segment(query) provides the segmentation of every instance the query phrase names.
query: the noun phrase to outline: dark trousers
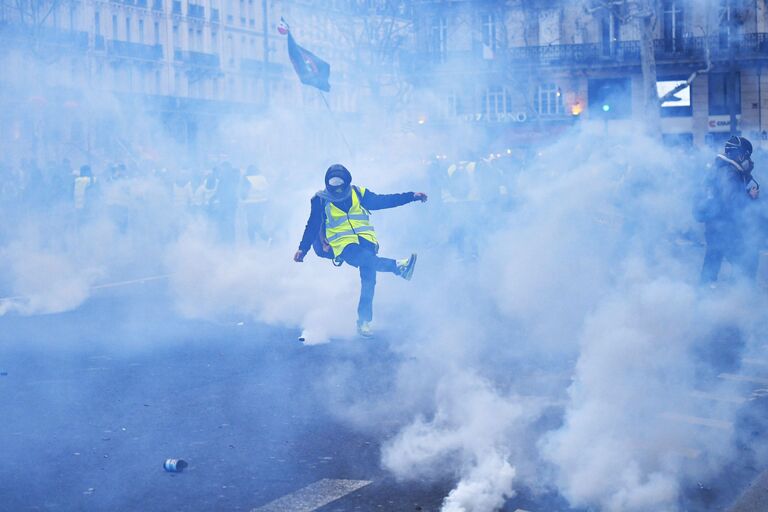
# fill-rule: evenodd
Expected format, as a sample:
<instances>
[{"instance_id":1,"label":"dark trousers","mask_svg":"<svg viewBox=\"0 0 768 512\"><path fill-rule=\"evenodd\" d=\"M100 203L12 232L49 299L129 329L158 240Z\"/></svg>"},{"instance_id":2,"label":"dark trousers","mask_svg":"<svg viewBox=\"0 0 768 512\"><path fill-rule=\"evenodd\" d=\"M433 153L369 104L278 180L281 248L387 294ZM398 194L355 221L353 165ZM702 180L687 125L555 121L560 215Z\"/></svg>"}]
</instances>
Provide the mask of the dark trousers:
<instances>
[{"instance_id":1,"label":"dark trousers","mask_svg":"<svg viewBox=\"0 0 768 512\"><path fill-rule=\"evenodd\" d=\"M361 291L358 309L358 323L371 321L373 316L373 302L377 272L385 272L398 273L396 261L392 259L378 257L376 245L364 239L359 238L360 243L347 245L340 256L341 260L352 266L359 268L361 280Z\"/></svg>"},{"instance_id":2,"label":"dark trousers","mask_svg":"<svg viewBox=\"0 0 768 512\"><path fill-rule=\"evenodd\" d=\"M759 261L759 250L749 244L741 234L728 233L724 234L718 231L708 229L704 232L707 246L701 274L701 283L712 283L716 281L724 259L728 261L742 277L753 281L756 277Z\"/></svg>"},{"instance_id":3,"label":"dark trousers","mask_svg":"<svg viewBox=\"0 0 768 512\"><path fill-rule=\"evenodd\" d=\"M724 259L728 260L740 274L741 276L753 281L756 277L759 261L759 253L755 251L747 252L741 252L714 247L708 247L706 252L701 274L701 283L712 283L717 281L719 272Z\"/></svg>"},{"instance_id":4,"label":"dark trousers","mask_svg":"<svg viewBox=\"0 0 768 512\"><path fill-rule=\"evenodd\" d=\"M262 240L268 240L269 236L265 228L265 203L262 202L258 203L246 203L245 208L248 238L250 242L254 242L257 237Z\"/></svg>"}]
</instances>

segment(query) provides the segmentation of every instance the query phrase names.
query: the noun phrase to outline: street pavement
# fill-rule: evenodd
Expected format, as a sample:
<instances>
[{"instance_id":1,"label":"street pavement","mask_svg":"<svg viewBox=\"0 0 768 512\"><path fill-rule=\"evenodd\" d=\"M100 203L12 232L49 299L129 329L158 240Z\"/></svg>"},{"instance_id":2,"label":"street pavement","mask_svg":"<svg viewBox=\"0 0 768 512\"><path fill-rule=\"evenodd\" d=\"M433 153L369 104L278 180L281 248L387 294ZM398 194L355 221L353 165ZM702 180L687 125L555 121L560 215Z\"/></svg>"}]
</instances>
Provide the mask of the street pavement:
<instances>
[{"instance_id":1,"label":"street pavement","mask_svg":"<svg viewBox=\"0 0 768 512\"><path fill-rule=\"evenodd\" d=\"M352 374L346 379L359 385L358 393L386 393L399 357L388 348L386 339L336 341L320 346L304 346L297 341L298 330L255 324L239 317L215 322L184 319L174 314L162 282L101 291L75 311L50 315L0 317L0 511L193 511L238 510L269 512L334 511L437 511L455 481L397 481L379 466L382 432L358 430L334 414L323 388L316 386L330 368L343 364ZM743 466L731 469L725 486L710 482L688 490L687 510L714 510L735 499L761 469ZM505 511L566 512L571 510L560 495L532 495L523 489L503 507ZM758 396L767 372L724 374L747 401ZM189 465L182 473L167 473L162 466L167 458L184 459ZM713 418L701 428L733 428ZM681 411L671 421L698 421ZM761 369L759 360L750 367Z\"/></svg>"},{"instance_id":2,"label":"street pavement","mask_svg":"<svg viewBox=\"0 0 768 512\"><path fill-rule=\"evenodd\" d=\"M75 311L53 315L0 316L0 511L142 511L283 510L351 511L355 510L436 511L454 482L398 482L380 467L380 435L354 429L331 413L316 384L328 367L346 362L363 393L385 392L398 358L387 349L386 340L339 340L320 346L303 346L297 339L299 331L254 324L242 318L213 323L183 319L173 313L161 282L101 291ZM181 473L167 473L162 466L167 458L184 459L190 465ZM341 489L326 505L317 497L335 486ZM531 500L522 495L506 508L513 511ZM300 508L293 499L303 494L308 508Z\"/></svg>"}]
</instances>

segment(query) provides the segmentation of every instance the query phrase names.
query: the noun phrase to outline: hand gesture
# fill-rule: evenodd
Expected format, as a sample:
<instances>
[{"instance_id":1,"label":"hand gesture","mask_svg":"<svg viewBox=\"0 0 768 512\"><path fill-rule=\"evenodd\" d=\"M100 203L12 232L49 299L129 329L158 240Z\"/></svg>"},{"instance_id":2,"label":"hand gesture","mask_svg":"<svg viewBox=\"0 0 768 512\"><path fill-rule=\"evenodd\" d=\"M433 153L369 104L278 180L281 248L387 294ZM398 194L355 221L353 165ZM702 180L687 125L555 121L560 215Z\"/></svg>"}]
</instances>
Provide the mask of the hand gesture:
<instances>
[{"instance_id":1,"label":"hand gesture","mask_svg":"<svg viewBox=\"0 0 768 512\"><path fill-rule=\"evenodd\" d=\"M302 250L298 250L295 254L293 259L294 259L295 262L303 262L305 254Z\"/></svg>"},{"instance_id":2,"label":"hand gesture","mask_svg":"<svg viewBox=\"0 0 768 512\"><path fill-rule=\"evenodd\" d=\"M421 192L417 192L415 193L414 194L414 199L423 202L421 203L427 202L428 198L427 194Z\"/></svg>"}]
</instances>

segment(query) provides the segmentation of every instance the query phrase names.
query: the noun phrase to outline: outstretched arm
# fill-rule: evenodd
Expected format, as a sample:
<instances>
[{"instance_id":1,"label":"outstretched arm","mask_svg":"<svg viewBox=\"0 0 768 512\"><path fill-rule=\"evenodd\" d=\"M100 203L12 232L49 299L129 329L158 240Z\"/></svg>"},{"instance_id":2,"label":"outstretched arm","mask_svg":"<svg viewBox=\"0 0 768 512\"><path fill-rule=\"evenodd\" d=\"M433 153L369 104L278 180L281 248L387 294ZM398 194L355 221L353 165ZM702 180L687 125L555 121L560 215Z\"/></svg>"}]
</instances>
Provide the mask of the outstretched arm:
<instances>
[{"instance_id":1,"label":"outstretched arm","mask_svg":"<svg viewBox=\"0 0 768 512\"><path fill-rule=\"evenodd\" d=\"M398 207L416 201L427 202L427 195L420 192L417 193L411 192L391 194L375 194L367 188L361 200L362 206L369 210L377 210Z\"/></svg>"},{"instance_id":2,"label":"outstretched arm","mask_svg":"<svg viewBox=\"0 0 768 512\"><path fill-rule=\"evenodd\" d=\"M322 225L322 201L318 196L314 196L311 201L311 210L298 250L294 256L294 261L301 262L310 248Z\"/></svg>"}]
</instances>

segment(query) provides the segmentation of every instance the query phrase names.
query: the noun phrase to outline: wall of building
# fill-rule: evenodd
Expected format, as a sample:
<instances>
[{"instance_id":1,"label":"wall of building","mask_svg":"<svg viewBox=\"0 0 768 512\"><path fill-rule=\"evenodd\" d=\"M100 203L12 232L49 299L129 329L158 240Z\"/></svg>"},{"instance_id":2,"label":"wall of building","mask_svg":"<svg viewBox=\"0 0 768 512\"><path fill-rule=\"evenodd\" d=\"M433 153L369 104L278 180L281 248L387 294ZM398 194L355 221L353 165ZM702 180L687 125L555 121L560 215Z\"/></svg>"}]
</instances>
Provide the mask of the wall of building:
<instances>
[{"instance_id":1,"label":"wall of building","mask_svg":"<svg viewBox=\"0 0 768 512\"><path fill-rule=\"evenodd\" d=\"M325 106L317 91L299 83L288 58L286 38L276 31L281 17L287 18L298 42L332 64L332 92L326 98L342 122L367 104L380 73L392 73L395 63L373 58L384 42L365 40L363 32L393 22L398 28L387 33L401 34L408 26L407 20L350 10L354 3L341 1L263 0L74 0L67 2L39 0L42 10L55 6L49 16L40 15L39 27L22 23L12 0L0 0L0 57L14 73L0 77L0 87L6 87L6 103L24 105L29 99L25 95L45 97L55 93L97 97L107 105L116 98L161 117L173 137L186 144L192 144L203 126L209 132L220 117L233 114L255 113L266 108L300 108L305 112L324 112ZM40 127L14 121L29 114L6 109L1 133L17 152L24 152L13 134L20 132L36 147L43 147ZM48 100L50 124L57 118L66 124L72 117ZM379 87L375 94L382 97L401 93L396 79L390 79L385 87ZM33 94L13 84L35 84L41 89ZM102 135L94 119L86 132ZM96 145L98 136L90 136L87 144ZM29 37L37 27L43 36ZM138 139L135 128L126 135ZM77 131L67 127L57 133ZM146 104L135 103L136 98L143 98Z\"/></svg>"},{"instance_id":2,"label":"wall of building","mask_svg":"<svg viewBox=\"0 0 768 512\"><path fill-rule=\"evenodd\" d=\"M631 78L632 117L638 118L644 108L641 93L641 84L638 25L634 19L626 19L616 27L611 25L611 40L605 40L607 10L597 9L588 14L582 2L551 1L547 2L508 2L503 17L505 43L489 61L485 55L475 80L482 88L493 83L493 76L505 77L502 85L517 90L527 85L529 99L535 95L539 85L555 80L562 92L566 113L579 113L570 122L601 120L608 124L625 122L589 110L589 79ZM727 72L727 44L735 44L736 66L741 75L741 92L742 104L739 129L753 138L758 137L765 124L762 119L766 113L762 91L765 80L760 69L768 59L768 40L765 2L745 3L737 9L726 10L726 1L713 0L708 4L701 2L659 2L655 30L657 41L657 72L659 76L686 78L694 71L707 67L704 48L710 47L714 62L712 72ZM663 117L660 130L672 138L684 139L690 136L697 145L722 137L722 130L728 130L727 118L710 116L709 77L702 73L691 88L691 110L676 117ZM442 13L449 20L453 19L452 12L460 7L463 11L473 2L429 2L429 8L421 14L433 17ZM533 110L529 101L528 119L537 121L528 124L529 131L548 130L552 123L563 123L563 117L544 115ZM448 54L441 59L450 64L453 58L449 49L467 51L466 38L455 35L462 27L449 25L448 31L455 40L448 40ZM664 25L673 10L675 14L676 40L663 43ZM433 69L438 80L422 80L431 87L440 84L439 76L446 71L438 66ZM516 125L509 137L517 136L520 126ZM522 55L528 62L516 62L516 56ZM729 29L728 18L737 20ZM520 76L525 76L528 84L521 84ZM521 47L529 47L524 54L520 52ZM523 108L518 101L514 108ZM479 109L475 116L483 116ZM476 108L483 109L480 101Z\"/></svg>"}]
</instances>

